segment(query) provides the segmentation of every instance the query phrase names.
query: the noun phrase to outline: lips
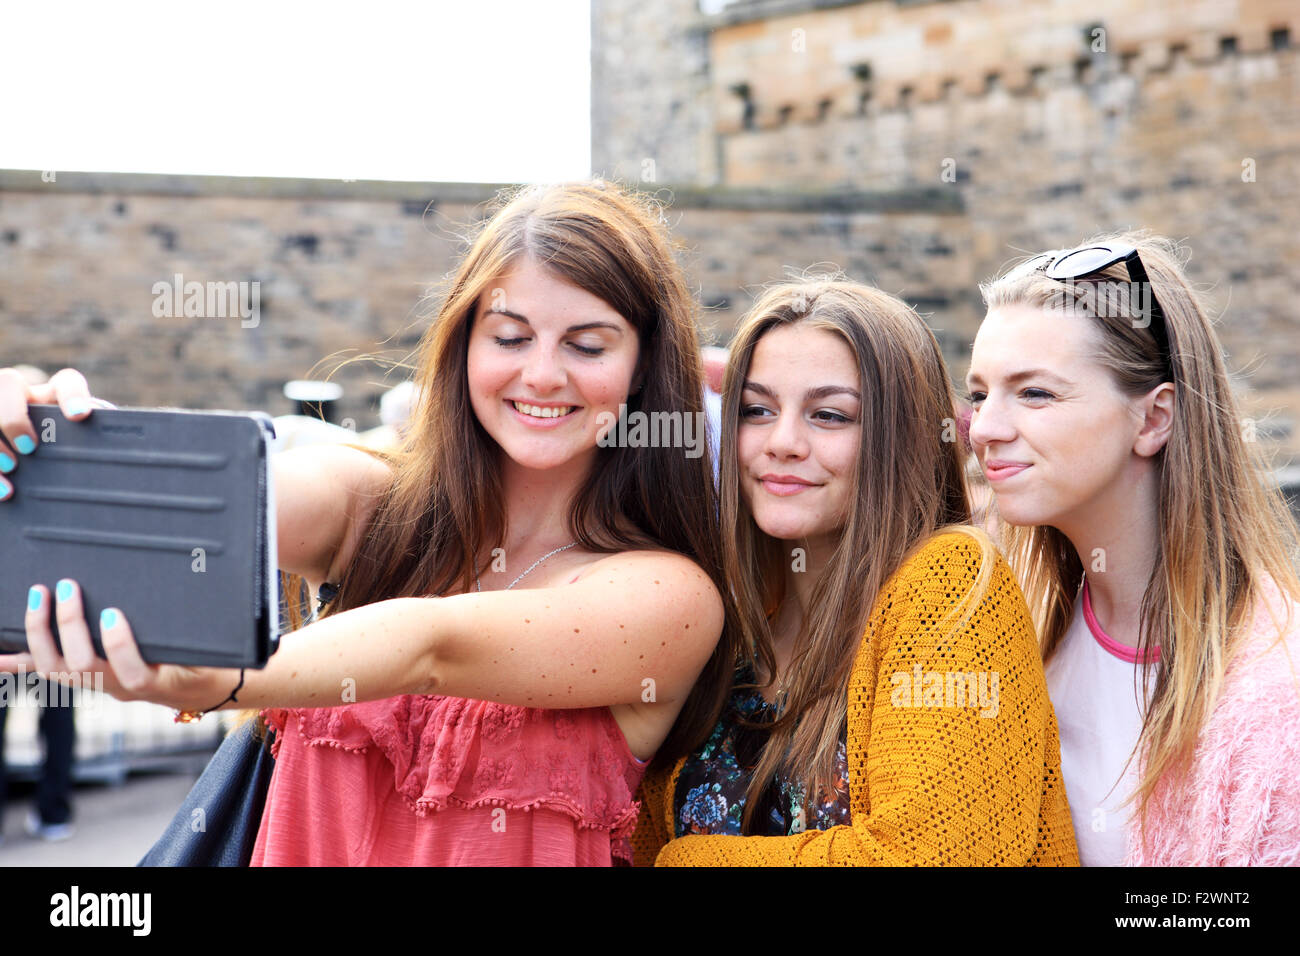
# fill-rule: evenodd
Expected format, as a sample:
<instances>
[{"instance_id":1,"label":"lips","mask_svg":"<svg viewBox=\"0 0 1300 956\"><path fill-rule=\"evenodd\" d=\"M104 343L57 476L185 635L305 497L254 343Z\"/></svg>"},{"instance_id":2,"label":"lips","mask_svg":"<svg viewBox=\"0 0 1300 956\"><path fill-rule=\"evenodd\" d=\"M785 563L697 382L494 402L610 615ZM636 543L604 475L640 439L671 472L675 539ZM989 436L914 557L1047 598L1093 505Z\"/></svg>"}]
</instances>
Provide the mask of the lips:
<instances>
[{"instance_id":1,"label":"lips","mask_svg":"<svg viewBox=\"0 0 1300 956\"><path fill-rule=\"evenodd\" d=\"M1028 463L1016 462L994 459L987 459L984 465L985 475L990 482L1006 480L1022 472L1032 466Z\"/></svg>"},{"instance_id":2,"label":"lips","mask_svg":"<svg viewBox=\"0 0 1300 956\"><path fill-rule=\"evenodd\" d=\"M814 483L792 475L769 475L762 476L759 480L765 490L771 494L783 497L797 494L819 486Z\"/></svg>"}]
</instances>

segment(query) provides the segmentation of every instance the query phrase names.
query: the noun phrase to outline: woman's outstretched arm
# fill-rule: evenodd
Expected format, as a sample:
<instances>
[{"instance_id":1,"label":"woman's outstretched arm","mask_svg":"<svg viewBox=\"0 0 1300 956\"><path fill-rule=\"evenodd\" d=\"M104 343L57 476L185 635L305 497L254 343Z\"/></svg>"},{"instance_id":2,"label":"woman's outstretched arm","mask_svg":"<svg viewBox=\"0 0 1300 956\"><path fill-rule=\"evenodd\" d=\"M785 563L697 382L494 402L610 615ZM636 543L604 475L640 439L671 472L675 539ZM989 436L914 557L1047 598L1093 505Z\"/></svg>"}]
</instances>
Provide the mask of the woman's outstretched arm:
<instances>
[{"instance_id":1,"label":"woman's outstretched arm","mask_svg":"<svg viewBox=\"0 0 1300 956\"><path fill-rule=\"evenodd\" d=\"M574 708L645 702L669 703L684 698L714 648L724 623L721 599L711 580L690 559L670 553L642 551L609 556L588 567L577 581L560 587L466 594L445 598L403 598L378 602L330 616L288 635L263 671L248 671L234 707L321 707L409 694L441 694L533 707ZM109 666L94 656L77 588L71 599L59 603L57 614L67 659L56 652L48 623L50 594L28 616L28 636L34 654L0 658L0 667L28 666L44 672L104 670L106 690L125 699L144 699L191 711L214 707L238 682L239 670L147 665L141 659L128 624L121 620L102 632Z\"/></svg>"}]
</instances>

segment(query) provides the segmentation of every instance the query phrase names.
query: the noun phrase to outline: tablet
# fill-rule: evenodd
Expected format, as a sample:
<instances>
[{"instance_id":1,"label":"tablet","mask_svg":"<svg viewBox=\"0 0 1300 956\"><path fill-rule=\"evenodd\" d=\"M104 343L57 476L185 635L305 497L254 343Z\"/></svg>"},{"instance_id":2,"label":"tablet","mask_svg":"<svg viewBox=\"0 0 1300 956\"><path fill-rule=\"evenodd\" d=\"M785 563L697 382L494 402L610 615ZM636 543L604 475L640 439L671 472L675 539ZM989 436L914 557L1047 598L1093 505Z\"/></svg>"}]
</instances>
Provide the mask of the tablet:
<instances>
[{"instance_id":1,"label":"tablet","mask_svg":"<svg viewBox=\"0 0 1300 956\"><path fill-rule=\"evenodd\" d=\"M101 610L116 606L126 615L146 662L262 668L279 641L279 608L274 509L267 441L275 435L271 419L266 413L133 408L97 409L84 421L69 421L55 405L31 405L27 411L39 443L31 455L18 455L0 435L0 443L19 464L7 477L15 489L9 500L0 501L0 652L26 651L26 598L31 585L44 584L52 595L60 578L78 581L96 652L103 656L98 624ZM51 611L51 628L58 639L57 621Z\"/></svg>"}]
</instances>

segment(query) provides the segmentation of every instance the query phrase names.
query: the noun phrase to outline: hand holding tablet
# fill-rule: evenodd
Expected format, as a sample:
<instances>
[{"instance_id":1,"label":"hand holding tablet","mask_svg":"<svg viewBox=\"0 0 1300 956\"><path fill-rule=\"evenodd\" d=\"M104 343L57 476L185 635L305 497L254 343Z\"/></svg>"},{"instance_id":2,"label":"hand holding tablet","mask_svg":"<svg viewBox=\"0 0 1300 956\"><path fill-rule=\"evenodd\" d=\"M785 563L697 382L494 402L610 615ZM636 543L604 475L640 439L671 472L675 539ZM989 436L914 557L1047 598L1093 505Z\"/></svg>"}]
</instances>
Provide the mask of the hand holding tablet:
<instances>
[{"instance_id":1,"label":"hand holding tablet","mask_svg":"<svg viewBox=\"0 0 1300 956\"><path fill-rule=\"evenodd\" d=\"M6 441L0 448L12 492L0 501L0 581L0 653L28 650L29 623L44 613L61 656L58 633L64 620L58 587L81 613L67 619L87 628L95 655L106 656L99 625L101 612L110 609L130 622L143 662L230 667L262 667L279 637L273 507L266 444L272 433L269 417L261 413L102 409L90 414L90 395L80 374L65 369L44 386L24 386L29 395L56 397L60 405L30 405L23 422L15 422L13 408L22 400L8 369L0 372L0 426Z\"/></svg>"}]
</instances>

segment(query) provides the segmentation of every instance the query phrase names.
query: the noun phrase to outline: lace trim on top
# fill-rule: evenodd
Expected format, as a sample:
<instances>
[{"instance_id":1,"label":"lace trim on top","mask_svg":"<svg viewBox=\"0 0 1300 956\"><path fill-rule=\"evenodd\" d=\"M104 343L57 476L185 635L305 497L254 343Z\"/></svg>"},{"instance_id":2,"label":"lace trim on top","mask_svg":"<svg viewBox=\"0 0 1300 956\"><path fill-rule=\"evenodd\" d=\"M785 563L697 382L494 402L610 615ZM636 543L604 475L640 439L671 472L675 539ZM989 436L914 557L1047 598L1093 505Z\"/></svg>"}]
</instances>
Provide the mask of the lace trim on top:
<instances>
[{"instance_id":1,"label":"lace trim on top","mask_svg":"<svg viewBox=\"0 0 1300 956\"><path fill-rule=\"evenodd\" d=\"M471 808L495 806L524 810L543 807L567 814L580 828L608 830L616 841L631 835L640 806L632 799L646 766L633 755L609 709L548 710L434 695L415 695L320 709L271 709L263 712L268 723L280 731L294 718L306 743L362 753L376 746L393 766L395 790L419 816L448 807ZM278 757L280 740L277 736L272 753Z\"/></svg>"}]
</instances>

